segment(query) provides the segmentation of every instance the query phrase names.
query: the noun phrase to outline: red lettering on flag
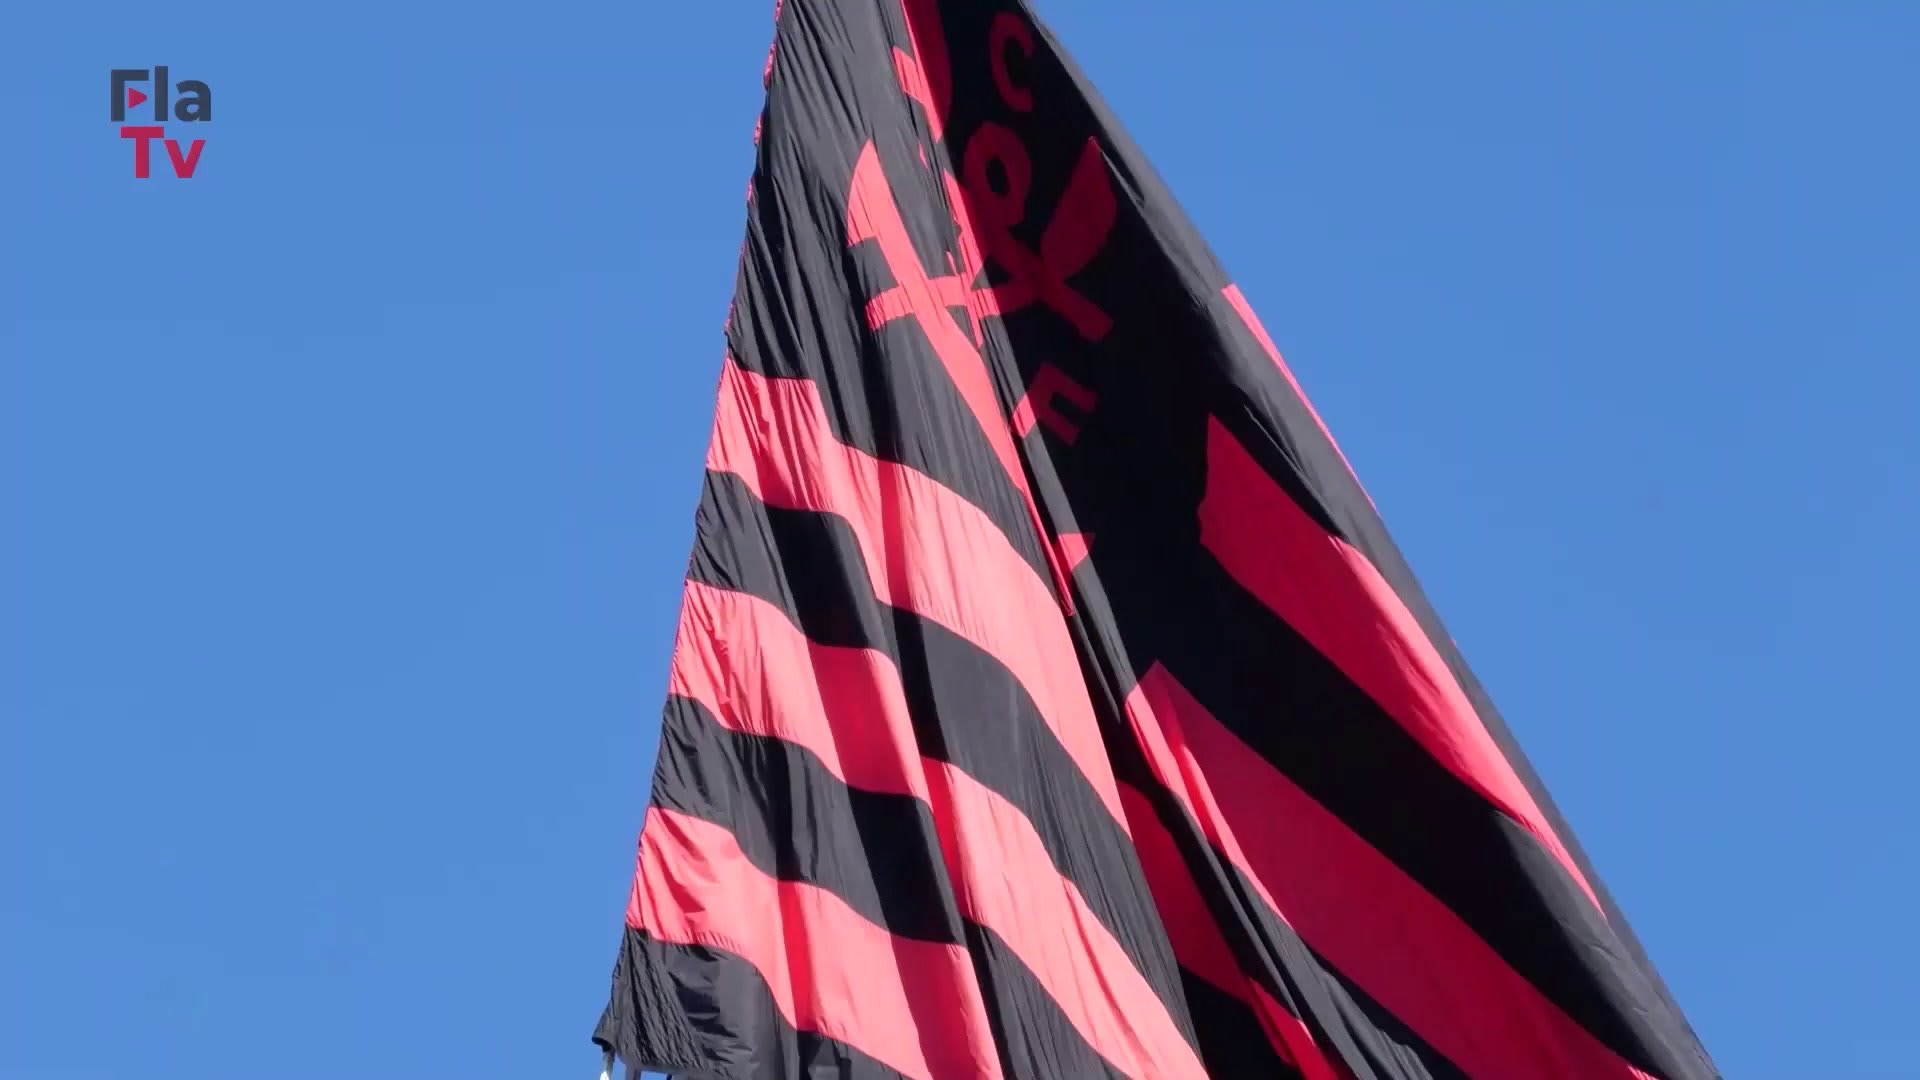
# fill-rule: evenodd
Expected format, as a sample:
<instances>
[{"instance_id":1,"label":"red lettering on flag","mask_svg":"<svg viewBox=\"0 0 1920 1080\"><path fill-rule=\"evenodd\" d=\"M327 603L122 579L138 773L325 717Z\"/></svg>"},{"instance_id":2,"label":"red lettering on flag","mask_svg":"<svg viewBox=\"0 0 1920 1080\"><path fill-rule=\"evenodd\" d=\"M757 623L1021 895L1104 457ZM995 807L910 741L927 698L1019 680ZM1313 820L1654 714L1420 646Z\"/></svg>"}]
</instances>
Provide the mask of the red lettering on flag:
<instances>
[{"instance_id":1,"label":"red lettering on flag","mask_svg":"<svg viewBox=\"0 0 1920 1080\"><path fill-rule=\"evenodd\" d=\"M1030 112L1034 106L1031 89L1014 84L1007 62L1007 47L1009 43L1017 44L1022 55L1030 59L1034 50L1034 42L1030 28L1020 17L1010 12L1001 12L996 16L991 28L990 56L993 79L1003 101L1016 112Z\"/></svg>"},{"instance_id":2,"label":"red lettering on flag","mask_svg":"<svg viewBox=\"0 0 1920 1080\"><path fill-rule=\"evenodd\" d=\"M980 224L979 239L987 255L1006 269L1011 279L990 289L1002 316L1039 301L1068 321L1085 340L1098 341L1110 330L1112 319L1089 299L1066 282L1085 267L1101 250L1114 225L1117 207L1106 172L1105 156L1096 139L1088 138L1051 219L1043 227L1038 251L1026 247L1011 231L1025 219L1032 178L1031 161L1017 135L1001 125L987 122L978 129L968 144L965 160L967 198ZM1005 177L1006 191L995 190L991 167L997 163Z\"/></svg>"},{"instance_id":3,"label":"red lettering on flag","mask_svg":"<svg viewBox=\"0 0 1920 1080\"><path fill-rule=\"evenodd\" d=\"M1097 400L1097 393L1077 381L1051 362L1043 362L1028 386L1027 391L1015 408L1012 417L1015 432L1025 438L1037 424L1043 424L1069 446L1076 440L1080 432L1080 423L1061 412L1056 403L1063 399L1084 416L1092 411Z\"/></svg>"}]
</instances>

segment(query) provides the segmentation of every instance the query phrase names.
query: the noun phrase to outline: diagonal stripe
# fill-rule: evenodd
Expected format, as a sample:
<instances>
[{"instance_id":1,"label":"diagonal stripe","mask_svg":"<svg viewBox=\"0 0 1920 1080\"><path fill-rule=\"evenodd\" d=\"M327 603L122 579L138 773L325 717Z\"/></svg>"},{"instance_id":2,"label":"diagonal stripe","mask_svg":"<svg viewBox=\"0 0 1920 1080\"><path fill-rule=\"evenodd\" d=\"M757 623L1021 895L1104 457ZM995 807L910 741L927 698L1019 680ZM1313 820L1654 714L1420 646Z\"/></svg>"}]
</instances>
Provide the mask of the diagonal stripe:
<instances>
[{"instance_id":1,"label":"diagonal stripe","mask_svg":"<svg viewBox=\"0 0 1920 1080\"><path fill-rule=\"evenodd\" d=\"M1253 1075L1269 1080L1302 1080L1302 1072L1276 1050L1270 1033L1256 1010L1240 996L1216 986L1189 971L1182 970L1183 989L1200 1036L1201 1055L1211 1077Z\"/></svg>"},{"instance_id":2,"label":"diagonal stripe","mask_svg":"<svg viewBox=\"0 0 1920 1080\"><path fill-rule=\"evenodd\" d=\"M1229 730L1454 912L1557 1005L1622 1055L1649 1072L1686 1076L1636 1028L1633 990L1616 979L1620 947L1603 918L1538 838L1447 769L1293 629L1230 577L1211 555L1198 549L1189 559L1159 557L1149 566L1162 575L1170 595L1190 597L1192 612L1182 617L1152 603L1124 609L1128 624L1153 636L1137 645L1128 638L1130 653L1158 658ZM1189 864L1204 886L1219 867L1197 865L1189 851ZM1178 808L1159 807L1185 848L1188 836L1174 825ZM1116 770L1138 785L1137 773L1116 750Z\"/></svg>"},{"instance_id":3,"label":"diagonal stripe","mask_svg":"<svg viewBox=\"0 0 1920 1080\"><path fill-rule=\"evenodd\" d=\"M1270 336L1237 284L1228 284L1223 291L1224 297L1286 380L1295 396L1325 437L1327 442L1353 479L1356 487L1360 487L1358 476L1339 446L1330 429L1314 407ZM1360 494L1366 495L1363 486Z\"/></svg>"},{"instance_id":4,"label":"diagonal stripe","mask_svg":"<svg viewBox=\"0 0 1920 1080\"><path fill-rule=\"evenodd\" d=\"M785 739L738 730L725 724L703 701L674 694L663 708L661 745L654 780L652 805L718 824L732 834L749 860L772 877L826 888L869 921L898 936L953 945L965 944L965 929L929 806L911 795L848 785L812 751Z\"/></svg>"},{"instance_id":5,"label":"diagonal stripe","mask_svg":"<svg viewBox=\"0 0 1920 1080\"><path fill-rule=\"evenodd\" d=\"M1467 1075L1309 947L1266 901L1260 886L1214 847L1179 797L1155 778L1141 745L1128 735L1136 760L1121 761L1123 788L1158 825L1142 842L1142 859L1153 858L1156 889L1170 878L1189 883L1184 905L1201 904L1197 910L1228 940L1241 974L1257 992L1255 999L1272 1004L1260 1018L1280 1041L1298 1040L1301 1032L1287 1019L1295 1016L1312 1045L1297 1041L1303 1059L1312 1060L1314 1049L1339 1080L1467 1080ZM1135 817L1136 827L1148 829L1143 817ZM1168 910L1183 912L1196 909L1177 906Z\"/></svg>"},{"instance_id":6,"label":"diagonal stripe","mask_svg":"<svg viewBox=\"0 0 1920 1080\"><path fill-rule=\"evenodd\" d=\"M689 580L683 602L681 626L669 674L669 692L701 703L729 730L785 740L810 749L833 775L848 785L872 791L910 795L925 800L924 768L894 667L884 654L870 649L823 645L808 641L775 605L754 596Z\"/></svg>"},{"instance_id":7,"label":"diagonal stripe","mask_svg":"<svg viewBox=\"0 0 1920 1080\"><path fill-rule=\"evenodd\" d=\"M663 941L722 949L742 957L761 973L787 1023L851 1045L909 1076L938 1080L1000 1076L999 1065L987 1027L985 1006L965 949L896 937L860 917L840 899L820 888L773 879L748 862L731 834L713 824L656 807L647 814L628 925Z\"/></svg>"},{"instance_id":8,"label":"diagonal stripe","mask_svg":"<svg viewBox=\"0 0 1920 1080\"><path fill-rule=\"evenodd\" d=\"M1400 599L1364 555L1322 529L1289 498L1224 426L1214 419L1208 427L1206 493L1200 507L1201 542L1236 580L1304 637L1414 736L1437 760L1538 837L1590 898L1593 890L1478 717L1452 673Z\"/></svg>"},{"instance_id":9,"label":"diagonal stripe","mask_svg":"<svg viewBox=\"0 0 1920 1080\"><path fill-rule=\"evenodd\" d=\"M931 807L910 795L871 791L842 783L812 751L786 740L731 730L701 703L678 695L668 698L654 788L655 805L720 825L732 834L749 860L772 877L825 888L869 921L897 936L966 947L987 1001L1003 1072L1010 1077L1052 1072L1110 1080L1123 1078L1081 1035L1036 977L997 934L962 917ZM1018 1014L1021 1024L1008 1026L1007 1015Z\"/></svg>"},{"instance_id":10,"label":"diagonal stripe","mask_svg":"<svg viewBox=\"0 0 1920 1080\"><path fill-rule=\"evenodd\" d=\"M1064 617L1052 592L984 512L924 475L848 447L834 438L815 384L806 381L767 379L727 362L708 461L709 469L736 474L768 505L838 514L853 532L879 601L914 612L954 631L985 650L1013 673L1116 821L1123 820L1113 779Z\"/></svg>"},{"instance_id":11,"label":"diagonal stripe","mask_svg":"<svg viewBox=\"0 0 1920 1080\"><path fill-rule=\"evenodd\" d=\"M1309 422L1320 423L1295 384L1291 401L1277 379L1263 380L1261 371L1241 367L1237 388L1260 398L1264 407L1244 409L1238 400L1214 412L1300 511L1371 565L1363 572L1388 588L1400 604L1394 615L1400 632L1427 654L1420 661L1457 705L1463 700L1536 807L1531 820L1520 824L1554 866L1542 866L1534 851L1514 850L1529 867L1538 930L1468 918L1512 961L1546 990L1578 1019L1644 1068L1677 1076L1713 1075L1713 1067L1634 933L1484 689L1478 683L1354 478L1320 467L1317 453L1300 442ZM1292 381L1250 310L1241 313L1255 342ZM1522 953L1560 956L1552 973L1524 963ZM1466 907L1498 912L1501 895L1474 887L1484 895ZM1440 893L1465 915L1459 893ZM1298 420L1288 410L1296 405L1305 407Z\"/></svg>"},{"instance_id":12,"label":"diagonal stripe","mask_svg":"<svg viewBox=\"0 0 1920 1080\"><path fill-rule=\"evenodd\" d=\"M1279 1059L1296 1066L1306 1080L1343 1080L1315 1042L1305 1024L1256 982L1245 975L1185 865L1174 840L1144 796L1132 787L1122 786L1122 798L1128 812L1134 839L1158 906L1166 922L1175 952L1182 966L1211 985L1245 1002L1258 1016Z\"/></svg>"},{"instance_id":13,"label":"diagonal stripe","mask_svg":"<svg viewBox=\"0 0 1920 1080\"><path fill-rule=\"evenodd\" d=\"M799 1076L830 1076L838 1080L902 1080L903 1074L853 1046L813 1031L795 1028L782 1013L760 971L747 960L726 950L660 941L643 930L626 928L617 962L615 991L594 1036L597 1043L614 1049L638 1077L641 1071L679 1076L710 1075L718 1063L730 1080L787 1080ZM688 1015L686 995L706 996L724 1006L724 1013Z\"/></svg>"},{"instance_id":14,"label":"diagonal stripe","mask_svg":"<svg viewBox=\"0 0 1920 1080\"><path fill-rule=\"evenodd\" d=\"M1460 919L1215 720L1164 668L1150 669L1126 704L1130 719L1155 773L1200 824L1210 842L1257 885L1265 902L1332 964L1442 1053L1474 1076L1552 1076L1569 1080L1651 1080L1566 1016L1505 962Z\"/></svg>"},{"instance_id":15,"label":"diagonal stripe","mask_svg":"<svg viewBox=\"0 0 1920 1080\"><path fill-rule=\"evenodd\" d=\"M1031 971L1087 1041L1129 1076L1204 1076L1197 1054L1158 994L1073 881L1063 877L1031 820L1006 798L945 761L918 757L914 724L898 671L881 652L821 645L807 640L777 607L756 598L690 581L670 685L673 692L698 702L730 729L786 740L813 752L833 775L850 785L915 797L929 805L962 915L999 936Z\"/></svg>"},{"instance_id":16,"label":"diagonal stripe","mask_svg":"<svg viewBox=\"0 0 1920 1080\"><path fill-rule=\"evenodd\" d=\"M697 518L702 535L712 538L697 546L689 571L690 580L755 597L774 606L816 644L877 650L891 660L899 674L920 754L952 764L1017 806L1036 828L1055 867L1078 885L1089 904L1161 996L1184 1030L1190 1022L1181 1003L1179 972L1123 824L1109 816L1096 792L1048 728L1031 698L1007 669L975 645L929 619L876 602L861 553L846 523L835 515L771 508L754 497L737 475L711 472ZM1131 747L1130 737L1113 745Z\"/></svg>"},{"instance_id":17,"label":"diagonal stripe","mask_svg":"<svg viewBox=\"0 0 1920 1080\"><path fill-rule=\"evenodd\" d=\"M1206 1077L1205 1068L1155 992L1089 908L1078 887L1055 874L1043 875L1022 870L1046 858L1039 836L1014 807L957 770L945 765L928 771L931 802L963 911L973 920L999 933L1041 981L1090 1043L1131 1076L1146 1078Z\"/></svg>"}]
</instances>

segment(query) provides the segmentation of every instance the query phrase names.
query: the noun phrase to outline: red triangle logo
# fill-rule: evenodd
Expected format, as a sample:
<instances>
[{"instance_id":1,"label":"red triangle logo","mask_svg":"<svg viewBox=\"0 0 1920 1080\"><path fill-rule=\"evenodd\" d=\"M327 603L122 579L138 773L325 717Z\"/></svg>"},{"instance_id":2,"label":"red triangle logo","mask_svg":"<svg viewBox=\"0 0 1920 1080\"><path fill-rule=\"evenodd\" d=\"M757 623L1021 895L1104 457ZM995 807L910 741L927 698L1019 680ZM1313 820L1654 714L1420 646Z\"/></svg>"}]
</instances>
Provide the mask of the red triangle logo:
<instances>
[{"instance_id":1,"label":"red triangle logo","mask_svg":"<svg viewBox=\"0 0 1920 1080\"><path fill-rule=\"evenodd\" d=\"M137 89L129 86L126 91L127 103L128 107L134 107L139 105L148 100L148 95Z\"/></svg>"}]
</instances>

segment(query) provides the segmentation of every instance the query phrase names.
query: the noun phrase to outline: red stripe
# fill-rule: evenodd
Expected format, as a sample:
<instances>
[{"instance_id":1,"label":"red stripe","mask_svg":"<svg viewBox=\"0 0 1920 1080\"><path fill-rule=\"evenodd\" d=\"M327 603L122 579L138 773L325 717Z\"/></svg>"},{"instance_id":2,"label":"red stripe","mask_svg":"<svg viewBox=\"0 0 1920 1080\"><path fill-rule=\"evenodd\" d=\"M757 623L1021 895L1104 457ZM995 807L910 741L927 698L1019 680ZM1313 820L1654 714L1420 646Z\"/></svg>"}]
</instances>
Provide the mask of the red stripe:
<instances>
[{"instance_id":1,"label":"red stripe","mask_svg":"<svg viewBox=\"0 0 1920 1080\"><path fill-rule=\"evenodd\" d=\"M1478 716L1463 689L1402 600L1363 553L1329 533L1303 511L1217 419L1209 419L1206 492L1200 508L1201 541L1231 576L1301 635L1394 718L1444 766L1537 836L1598 907L1591 886Z\"/></svg>"},{"instance_id":2,"label":"red stripe","mask_svg":"<svg viewBox=\"0 0 1920 1080\"><path fill-rule=\"evenodd\" d=\"M1062 878L1029 820L1009 801L943 761L919 757L904 692L891 659L873 650L821 645L806 638L776 606L749 595L689 582L670 681L672 692L700 701L724 727L792 742L813 752L832 773L854 787L918 797L930 805L960 909L967 919L998 934L1097 1052L1129 1075L1144 1077L1204 1077L1202 1066L1164 1004L1072 882Z\"/></svg>"},{"instance_id":3,"label":"red stripe","mask_svg":"<svg viewBox=\"0 0 1920 1080\"><path fill-rule=\"evenodd\" d=\"M757 597L690 581L686 585L677 640L669 673L669 692L701 702L724 728L786 741L809 749L834 775L853 788L926 798L924 771L896 670L888 658L874 650L820 645L807 639L777 606Z\"/></svg>"},{"instance_id":4,"label":"red stripe","mask_svg":"<svg viewBox=\"0 0 1920 1080\"><path fill-rule=\"evenodd\" d=\"M1490 1077L1555 1077L1564 1080L1650 1080L1549 1002L1458 917L1210 715L1172 675L1156 664L1126 702L1130 720L1156 774L1200 824L1211 842L1256 885L1269 906L1337 969L1470 1075Z\"/></svg>"},{"instance_id":5,"label":"red stripe","mask_svg":"<svg viewBox=\"0 0 1920 1080\"><path fill-rule=\"evenodd\" d=\"M738 955L754 966L765 980L781 1013L796 1029L814 1031L854 1047L911 1077L954 1078L999 1077L1000 1069L980 990L965 948L896 937L866 920L831 893L810 885L773 879L749 862L730 832L717 825L656 807L648 812L627 923L665 942L713 947Z\"/></svg>"},{"instance_id":6,"label":"red stripe","mask_svg":"<svg viewBox=\"0 0 1920 1080\"><path fill-rule=\"evenodd\" d=\"M1359 486L1359 479L1325 422L1320 416L1280 353L1267 331L1237 285L1231 284L1224 289L1224 296L1288 382L1296 396L1323 433L1328 442ZM1371 504L1371 498L1361 485L1361 492Z\"/></svg>"},{"instance_id":7,"label":"red stripe","mask_svg":"<svg viewBox=\"0 0 1920 1080\"><path fill-rule=\"evenodd\" d=\"M769 378L744 370L729 360L724 368L708 467L737 475L768 505L837 514L851 528L866 562L875 596L883 603L915 612L961 635L1003 664L1030 694L1046 722L1115 817L1122 822L1114 780L1064 618L1049 586L984 512L926 475L849 447L835 439L817 386L809 380Z\"/></svg>"},{"instance_id":8,"label":"red stripe","mask_svg":"<svg viewBox=\"0 0 1920 1080\"><path fill-rule=\"evenodd\" d=\"M998 933L1037 978L1092 1047L1129 1076L1148 1078L1206 1077L1202 1063L1145 977L1133 967L1122 946L1092 912L1078 888L1052 868L1039 835L1016 807L953 767L928 761L932 808L962 912L971 920Z\"/></svg>"},{"instance_id":9,"label":"red stripe","mask_svg":"<svg viewBox=\"0 0 1920 1080\"><path fill-rule=\"evenodd\" d=\"M1279 1058L1298 1067L1306 1080L1344 1080L1345 1075L1328 1060L1304 1023L1244 973L1189 872L1173 838L1142 794L1123 784L1121 794L1130 819L1134 841L1158 909L1167 928L1178 961L1189 972L1226 993L1246 1002L1260 1019Z\"/></svg>"}]
</instances>

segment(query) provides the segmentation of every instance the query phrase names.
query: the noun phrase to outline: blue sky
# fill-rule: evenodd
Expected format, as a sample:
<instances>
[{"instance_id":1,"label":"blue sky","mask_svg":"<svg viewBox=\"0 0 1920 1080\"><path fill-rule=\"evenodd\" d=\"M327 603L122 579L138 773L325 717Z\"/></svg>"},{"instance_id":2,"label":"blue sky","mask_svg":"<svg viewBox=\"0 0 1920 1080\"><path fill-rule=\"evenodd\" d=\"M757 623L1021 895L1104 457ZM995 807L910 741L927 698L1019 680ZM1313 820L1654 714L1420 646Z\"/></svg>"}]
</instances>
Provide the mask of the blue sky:
<instances>
[{"instance_id":1,"label":"blue sky","mask_svg":"<svg viewBox=\"0 0 1920 1080\"><path fill-rule=\"evenodd\" d=\"M585 1076L626 895L739 239L771 2L423 6L109 3L16 5L0 35L9 119L0 211L0 553L0 1075L19 1079ZM1270 4L1264 0L1046 0L1040 5L1234 272L1362 475L1427 586L1729 1077L1913 1076L1915 809L1920 405L1920 136L1920 6L1891 3ZM216 109L196 178L138 180L105 112L110 67L161 64L212 86Z\"/></svg>"}]
</instances>

